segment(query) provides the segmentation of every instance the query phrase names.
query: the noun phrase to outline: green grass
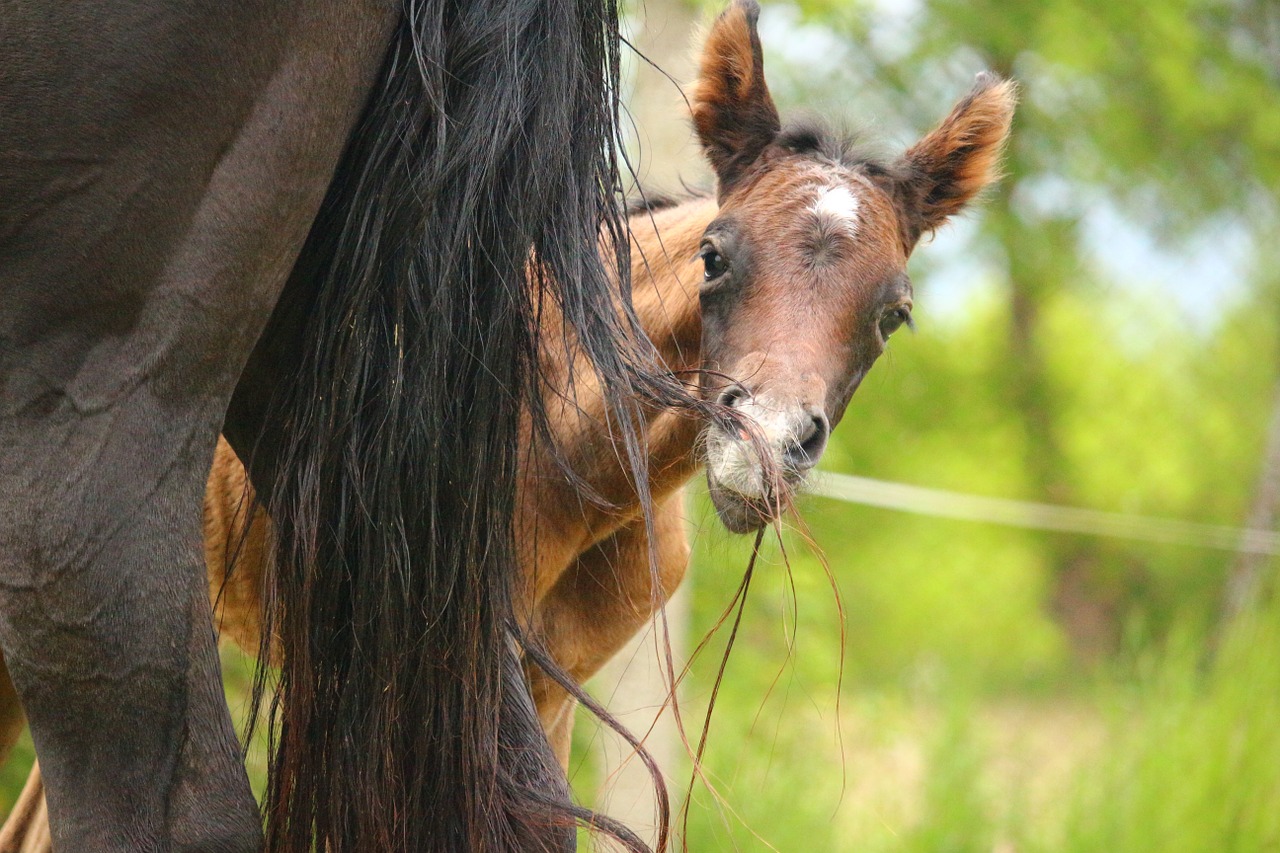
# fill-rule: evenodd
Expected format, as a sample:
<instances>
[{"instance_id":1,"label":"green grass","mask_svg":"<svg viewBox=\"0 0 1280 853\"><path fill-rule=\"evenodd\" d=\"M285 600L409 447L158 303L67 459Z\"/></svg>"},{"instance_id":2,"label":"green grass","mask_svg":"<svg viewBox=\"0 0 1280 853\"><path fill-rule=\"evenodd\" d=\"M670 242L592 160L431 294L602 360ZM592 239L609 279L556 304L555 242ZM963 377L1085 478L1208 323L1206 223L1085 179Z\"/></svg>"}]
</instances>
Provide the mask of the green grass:
<instances>
[{"instance_id":1,"label":"green grass","mask_svg":"<svg viewBox=\"0 0 1280 853\"><path fill-rule=\"evenodd\" d=\"M1206 665L1201 645L1185 639L1174 640L1163 654L1139 661L1135 679L1114 684L1108 693L1109 747L1095 766L1080 774L1068 796L1060 827L1034 847L1039 850L1115 850L1136 853L1211 851L1247 853L1280 849L1280 619L1273 604L1266 612L1248 615L1226 637L1215 660Z\"/></svg>"},{"instance_id":2,"label":"green grass","mask_svg":"<svg viewBox=\"0 0 1280 853\"><path fill-rule=\"evenodd\" d=\"M770 720L769 703L721 708L710 762L737 817L726 817L705 794L696 797L691 851L858 851L862 853L1147 853L1280 851L1280 608L1273 606L1236 624L1211 662L1202 643L1184 633L1160 649L1141 651L1097 676L1090 688L1031 698L975 692L973 684L937 682L927 691L893 688L850 694L843 713L843 757L818 704L786 710L787 726L762 733L762 720Z\"/></svg>"},{"instance_id":3,"label":"green grass","mask_svg":"<svg viewBox=\"0 0 1280 853\"><path fill-rule=\"evenodd\" d=\"M692 811L689 848L697 853L765 850L878 853L1259 853L1280 850L1280 607L1274 604L1239 621L1211 661L1203 642L1188 630L1158 648L1137 648L1080 688L1078 680L1053 691L1013 692L938 669L893 683L845 684L840 716L836 718L834 682L798 667L753 655L747 642L731 662L706 762L722 801L699 788ZM238 651L226 651L224 657L230 705L242 718L251 669ZM30 764L31 742L25 737L0 778L0 797L7 808L16 797ZM588 802L601 772L589 758L578 762L577 791ZM704 668L688 693L685 714L697 714L710 686ZM264 769L262 743L256 743L249 756L250 775L260 793ZM759 686L777 682L767 699ZM579 746L591 740L584 728Z\"/></svg>"}]
</instances>

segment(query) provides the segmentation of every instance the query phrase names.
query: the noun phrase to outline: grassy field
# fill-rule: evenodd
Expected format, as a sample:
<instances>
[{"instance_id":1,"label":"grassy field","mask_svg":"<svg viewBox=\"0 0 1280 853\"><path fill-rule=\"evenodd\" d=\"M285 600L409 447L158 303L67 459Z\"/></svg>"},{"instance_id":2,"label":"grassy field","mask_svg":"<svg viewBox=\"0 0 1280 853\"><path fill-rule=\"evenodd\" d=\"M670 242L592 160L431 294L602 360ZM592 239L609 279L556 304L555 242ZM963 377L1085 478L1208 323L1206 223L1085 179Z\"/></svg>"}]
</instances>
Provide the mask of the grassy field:
<instances>
[{"instance_id":1,"label":"grassy field","mask_svg":"<svg viewBox=\"0 0 1280 853\"><path fill-rule=\"evenodd\" d=\"M1280 850L1280 608L1271 604L1239 621L1211 657L1191 634L1124 655L1092 676L1015 692L935 673L877 685L845 684L837 717L834 684L804 684L798 667L751 657L749 645L735 653L717 712L706 764L719 798L700 788L695 795L688 842L692 851L858 851L862 853L1188 853ZM242 720L251 670L239 651L224 651L229 701ZM0 778L0 796L6 809L20 788L33 754L25 737ZM686 713L695 719L710 687L705 666L686 695ZM249 755L250 773L259 792L264 778L261 743ZM579 792L592 790L596 778L588 765L578 777Z\"/></svg>"}]
</instances>

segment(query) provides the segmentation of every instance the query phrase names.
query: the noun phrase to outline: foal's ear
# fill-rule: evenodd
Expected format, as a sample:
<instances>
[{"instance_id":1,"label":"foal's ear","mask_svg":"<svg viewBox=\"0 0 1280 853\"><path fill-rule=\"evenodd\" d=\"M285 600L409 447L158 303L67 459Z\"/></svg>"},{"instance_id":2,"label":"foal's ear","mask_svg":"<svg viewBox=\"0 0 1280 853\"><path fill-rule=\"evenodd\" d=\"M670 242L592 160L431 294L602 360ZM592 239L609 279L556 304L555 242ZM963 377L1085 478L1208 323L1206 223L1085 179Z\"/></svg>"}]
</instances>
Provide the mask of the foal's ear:
<instances>
[{"instance_id":1,"label":"foal's ear","mask_svg":"<svg viewBox=\"0 0 1280 853\"><path fill-rule=\"evenodd\" d=\"M999 160L1008 135L1017 97L1016 84L988 72L979 74L972 90L954 108L948 118L904 154L906 169L904 193L912 245L920 235L936 228L985 188L999 179Z\"/></svg>"},{"instance_id":2,"label":"foal's ear","mask_svg":"<svg viewBox=\"0 0 1280 853\"><path fill-rule=\"evenodd\" d=\"M753 0L736 0L712 25L702 51L699 75L692 97L692 119L705 153L718 179L719 195L722 200L780 131L780 119L765 82L761 47L756 25L760 6Z\"/></svg>"}]
</instances>

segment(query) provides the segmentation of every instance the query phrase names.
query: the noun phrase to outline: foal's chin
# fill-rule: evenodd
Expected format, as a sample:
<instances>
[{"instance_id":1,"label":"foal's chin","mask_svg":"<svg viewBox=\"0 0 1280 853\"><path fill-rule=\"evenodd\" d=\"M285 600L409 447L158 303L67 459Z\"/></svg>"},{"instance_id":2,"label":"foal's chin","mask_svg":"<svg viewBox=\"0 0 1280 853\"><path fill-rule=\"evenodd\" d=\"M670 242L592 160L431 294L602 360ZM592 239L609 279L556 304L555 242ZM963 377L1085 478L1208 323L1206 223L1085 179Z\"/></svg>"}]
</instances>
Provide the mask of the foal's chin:
<instances>
[{"instance_id":1,"label":"foal's chin","mask_svg":"<svg viewBox=\"0 0 1280 853\"><path fill-rule=\"evenodd\" d=\"M722 524L732 533L743 534L754 532L767 525L776 519L778 512L777 502L769 501L762 497L747 496L718 484L713 478L708 477L709 490L713 505Z\"/></svg>"},{"instance_id":2,"label":"foal's chin","mask_svg":"<svg viewBox=\"0 0 1280 853\"><path fill-rule=\"evenodd\" d=\"M730 532L738 534L753 533L777 520L791 504L803 481L803 476L789 476L780 485L781 493L773 491L763 495L750 495L726 486L709 471L707 479L711 500L721 522Z\"/></svg>"},{"instance_id":3,"label":"foal's chin","mask_svg":"<svg viewBox=\"0 0 1280 853\"><path fill-rule=\"evenodd\" d=\"M752 533L776 520L790 504L803 479L803 473L787 467L780 459L773 460L767 471L760 463L756 453L747 442L728 437L714 429L704 435L706 474L711 499L722 524L731 532L739 534Z\"/></svg>"}]
</instances>

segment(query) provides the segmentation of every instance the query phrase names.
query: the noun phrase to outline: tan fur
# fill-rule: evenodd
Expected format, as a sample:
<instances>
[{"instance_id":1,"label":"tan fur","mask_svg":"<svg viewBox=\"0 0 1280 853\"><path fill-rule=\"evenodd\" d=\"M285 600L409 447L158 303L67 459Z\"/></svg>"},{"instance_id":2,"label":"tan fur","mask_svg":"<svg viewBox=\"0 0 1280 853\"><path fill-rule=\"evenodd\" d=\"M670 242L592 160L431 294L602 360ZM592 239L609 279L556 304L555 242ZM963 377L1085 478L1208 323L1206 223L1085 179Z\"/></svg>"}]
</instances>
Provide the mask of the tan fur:
<instances>
[{"instance_id":1,"label":"tan fur","mask_svg":"<svg viewBox=\"0 0 1280 853\"><path fill-rule=\"evenodd\" d=\"M517 512L519 540L525 562L532 626L554 659L580 684L595 674L650 618L684 578L689 548L683 525L682 487L699 467L693 448L702 424L672 411L650 411L646 420L660 589L654 590L640 502L606 425L604 404L591 373L579 362L574 378L577 404L551 408L553 432L576 472L614 506L605 510L584 501L559 471L550 454L530 452L523 459ZM668 368L676 372L696 369L701 359L701 329L698 296L699 265L694 261L702 232L718 210L713 201L701 200L632 220L634 305L642 324ZM527 669L538 712L562 766L567 768L574 704L566 692L535 667ZM566 363L562 355L548 359L552 365Z\"/></svg>"},{"instance_id":2,"label":"tan fur","mask_svg":"<svg viewBox=\"0 0 1280 853\"><path fill-rule=\"evenodd\" d=\"M269 520L261 509L256 512L251 526L246 533L246 516L252 504L253 495L243 466L230 445L220 436L207 484L204 505L204 545L210 595L214 608L214 622L220 636L232 639L245 651L255 655L259 649L261 608L270 576L268 568L271 551Z\"/></svg>"},{"instance_id":3,"label":"tan fur","mask_svg":"<svg viewBox=\"0 0 1280 853\"><path fill-rule=\"evenodd\" d=\"M762 91L764 97L769 97L763 78L758 71L752 46L753 26L749 11L740 4L725 10L708 33L700 53L699 75L693 89L692 114L695 126L704 132L710 131L716 121L715 111L733 107L750 97L754 91Z\"/></svg>"},{"instance_id":4,"label":"tan fur","mask_svg":"<svg viewBox=\"0 0 1280 853\"><path fill-rule=\"evenodd\" d=\"M688 553L681 512L681 487L695 471L694 444L700 425L670 412L653 412L648 429L662 590L653 592L640 506L624 467L617 458L593 374L575 359L571 383L564 352L544 352L545 368L555 385L545 390L550 399L566 399L572 385L578 405L553 407L553 437L589 484L616 505L609 512L586 507L547 453L535 453L528 442L523 456L517 512L527 619L552 655L579 683L589 678L648 621L656 605L670 596L684 575ZM228 444L220 439L208 483L205 504L205 552L217 628L251 653L257 653L262 596L269 582L269 522L260 511L247 535L243 529L251 496L242 465ZM637 312L668 366L675 370L696 367L700 353L695 254L700 233L715 212L715 204L700 200L635 223L633 279ZM567 767L572 702L561 689L530 668L536 704L563 765ZM226 574L233 555L235 571Z\"/></svg>"}]
</instances>

